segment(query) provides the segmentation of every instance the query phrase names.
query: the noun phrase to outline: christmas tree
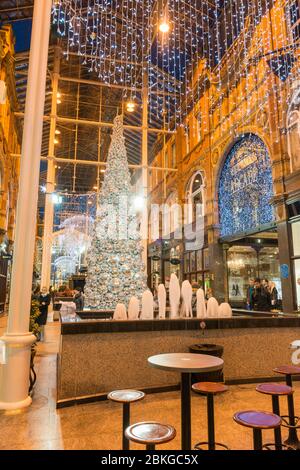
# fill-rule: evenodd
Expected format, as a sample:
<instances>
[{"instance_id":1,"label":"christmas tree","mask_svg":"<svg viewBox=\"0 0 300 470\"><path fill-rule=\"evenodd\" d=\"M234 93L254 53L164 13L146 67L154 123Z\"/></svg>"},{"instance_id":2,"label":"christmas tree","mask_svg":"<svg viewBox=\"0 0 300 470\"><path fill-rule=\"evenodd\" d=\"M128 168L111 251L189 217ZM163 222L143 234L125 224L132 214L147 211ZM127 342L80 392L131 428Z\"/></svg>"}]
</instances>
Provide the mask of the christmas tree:
<instances>
[{"instance_id":1,"label":"christmas tree","mask_svg":"<svg viewBox=\"0 0 300 470\"><path fill-rule=\"evenodd\" d=\"M108 155L106 171L98 201L98 206L91 244L87 257L88 272L85 289L85 303L86 307L108 310L114 310L118 303L123 303L127 306L132 296L140 297L146 288L146 277L142 260L142 249L137 215L134 209L133 198L126 152L122 116L117 116L114 121L113 133Z\"/></svg>"}]
</instances>

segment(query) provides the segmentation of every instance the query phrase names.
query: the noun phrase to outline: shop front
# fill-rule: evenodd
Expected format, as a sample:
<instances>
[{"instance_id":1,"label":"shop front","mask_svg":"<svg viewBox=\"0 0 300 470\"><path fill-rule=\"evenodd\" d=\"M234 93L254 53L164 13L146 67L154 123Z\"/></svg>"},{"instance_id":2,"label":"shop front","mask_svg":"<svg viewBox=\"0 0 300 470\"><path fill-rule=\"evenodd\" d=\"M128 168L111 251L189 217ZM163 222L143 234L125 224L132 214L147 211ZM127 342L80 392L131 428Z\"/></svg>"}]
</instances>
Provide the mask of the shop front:
<instances>
[{"instance_id":1,"label":"shop front","mask_svg":"<svg viewBox=\"0 0 300 470\"><path fill-rule=\"evenodd\" d=\"M255 278L266 279L270 286L274 284L278 293L277 310L282 307L282 297L281 268L276 220L275 213L272 203L274 197L272 171L271 162L268 151L263 141L254 134L246 134L231 149L226 158L220 174L218 192L219 207L220 239L225 254L224 258L226 265L226 297L233 307L247 307L249 286Z\"/></svg>"}]
</instances>

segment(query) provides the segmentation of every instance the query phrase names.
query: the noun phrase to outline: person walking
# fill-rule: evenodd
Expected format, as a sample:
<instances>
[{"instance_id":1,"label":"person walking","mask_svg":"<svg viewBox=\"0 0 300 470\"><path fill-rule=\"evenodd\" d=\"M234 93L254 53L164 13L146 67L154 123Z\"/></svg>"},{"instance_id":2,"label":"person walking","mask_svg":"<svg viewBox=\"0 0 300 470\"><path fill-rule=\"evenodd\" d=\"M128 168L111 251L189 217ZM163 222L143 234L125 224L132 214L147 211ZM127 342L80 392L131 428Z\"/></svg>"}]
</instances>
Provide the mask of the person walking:
<instances>
[{"instance_id":1,"label":"person walking","mask_svg":"<svg viewBox=\"0 0 300 470\"><path fill-rule=\"evenodd\" d=\"M49 304L50 306L51 299L50 295L46 287L43 287L37 299L39 302L40 315L37 319L37 323L40 325L41 329L40 333L39 338L38 340L43 341L44 339L44 328L47 322L48 310Z\"/></svg>"}]
</instances>

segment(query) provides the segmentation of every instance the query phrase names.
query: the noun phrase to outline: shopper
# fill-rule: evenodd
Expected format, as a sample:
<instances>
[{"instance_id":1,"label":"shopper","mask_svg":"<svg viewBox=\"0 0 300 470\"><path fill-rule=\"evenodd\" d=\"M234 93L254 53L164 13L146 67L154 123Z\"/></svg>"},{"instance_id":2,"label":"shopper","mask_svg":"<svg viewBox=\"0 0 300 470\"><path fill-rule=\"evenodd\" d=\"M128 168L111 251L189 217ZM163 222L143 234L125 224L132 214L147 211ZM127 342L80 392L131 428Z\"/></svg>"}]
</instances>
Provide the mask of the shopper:
<instances>
[{"instance_id":1,"label":"shopper","mask_svg":"<svg viewBox=\"0 0 300 470\"><path fill-rule=\"evenodd\" d=\"M269 290L271 301L271 305L273 309L277 309L279 307L278 302L278 291L274 282L270 281L272 282L269 282Z\"/></svg>"},{"instance_id":2,"label":"shopper","mask_svg":"<svg viewBox=\"0 0 300 470\"><path fill-rule=\"evenodd\" d=\"M249 284L247 290L247 307L249 310L253 310L253 301L254 285L255 282L254 279L250 279L249 282Z\"/></svg>"},{"instance_id":3,"label":"shopper","mask_svg":"<svg viewBox=\"0 0 300 470\"><path fill-rule=\"evenodd\" d=\"M73 297L73 299L76 305L76 311L82 311L84 308L84 295L80 286L77 290Z\"/></svg>"},{"instance_id":4,"label":"shopper","mask_svg":"<svg viewBox=\"0 0 300 470\"><path fill-rule=\"evenodd\" d=\"M254 310L259 311L270 311L271 307L271 298L269 290L262 285L260 278L256 278L254 284L254 291L252 296L253 302Z\"/></svg>"},{"instance_id":5,"label":"shopper","mask_svg":"<svg viewBox=\"0 0 300 470\"><path fill-rule=\"evenodd\" d=\"M48 310L49 304L50 306L51 299L50 295L46 287L43 287L38 297L40 313L39 317L37 318L37 322L40 326L41 328L39 340L43 341L44 339L44 328L47 322Z\"/></svg>"}]
</instances>

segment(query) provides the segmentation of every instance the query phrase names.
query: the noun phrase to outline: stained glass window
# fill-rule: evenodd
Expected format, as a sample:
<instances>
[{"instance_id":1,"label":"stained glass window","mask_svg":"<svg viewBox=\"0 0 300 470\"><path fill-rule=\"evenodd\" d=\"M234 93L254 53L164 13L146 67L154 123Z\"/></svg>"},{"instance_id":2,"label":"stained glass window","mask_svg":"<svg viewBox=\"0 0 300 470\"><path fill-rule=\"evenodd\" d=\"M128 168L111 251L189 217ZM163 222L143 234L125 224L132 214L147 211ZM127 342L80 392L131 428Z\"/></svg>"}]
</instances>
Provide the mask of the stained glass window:
<instances>
[{"instance_id":1,"label":"stained glass window","mask_svg":"<svg viewBox=\"0 0 300 470\"><path fill-rule=\"evenodd\" d=\"M222 237L256 229L275 220L274 210L270 202L273 195L273 185L271 163L267 148L260 138L252 134L248 134L235 144L228 155L226 159L220 176L218 192L220 228Z\"/></svg>"}]
</instances>

